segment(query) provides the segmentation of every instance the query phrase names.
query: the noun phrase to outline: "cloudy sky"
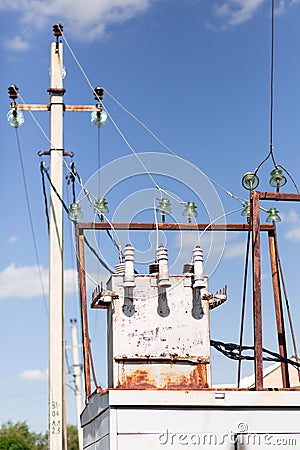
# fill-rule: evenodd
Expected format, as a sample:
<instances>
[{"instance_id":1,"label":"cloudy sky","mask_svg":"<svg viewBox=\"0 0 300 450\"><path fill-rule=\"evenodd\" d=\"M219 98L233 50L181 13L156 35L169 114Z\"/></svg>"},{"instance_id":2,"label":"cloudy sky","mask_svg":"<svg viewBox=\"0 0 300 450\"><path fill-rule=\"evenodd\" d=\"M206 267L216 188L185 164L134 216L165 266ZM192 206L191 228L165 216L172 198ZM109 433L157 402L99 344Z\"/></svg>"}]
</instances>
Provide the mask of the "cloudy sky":
<instances>
[{"instance_id":1,"label":"cloudy sky","mask_svg":"<svg viewBox=\"0 0 300 450\"><path fill-rule=\"evenodd\" d=\"M92 2L63 0L0 1L0 16L2 35L0 47L2 68L0 99L1 116L0 129L2 142L1 161L0 270L1 358L4 368L0 380L0 420L26 420L36 432L47 428L48 311L48 237L37 151L49 150L49 129L47 113L25 114L25 123L18 132L38 253L37 261L32 237L15 131L5 120L9 105L7 86L17 84L24 103L48 103L49 71L49 46L53 39L52 24L59 22L64 25L64 62L67 70L65 103L70 104L95 104L89 84L105 88L104 104L110 116L100 135L101 194L109 199L110 220L154 220L153 202L157 193L152 181L131 151L165 153L161 156L145 156L145 163L159 187L172 193L173 220L182 221L182 204L175 200L197 202L199 222L206 222L240 208L241 203L225 192L247 199L248 194L241 185L242 174L255 168L268 152L269 140L271 0L96 0ZM276 0L276 12L274 122L274 146L276 159L299 182L300 63L298 57L300 2L296 0ZM207 233L201 237L212 292L228 284L229 299L227 303L212 313L211 323L213 339L234 342L238 340L246 235L217 236L213 242ZM74 161L82 179L94 195L98 196L99 141L97 129L90 124L89 113L65 113L65 151L75 153ZM276 205L265 204L265 208L277 206L283 221L278 227L282 257L297 334L299 340L299 304L297 300L296 265L300 242L300 211L296 204ZM65 237L66 342L71 344L69 319L78 318L78 301L72 226L66 217ZM158 236L168 245L172 273L180 273L182 264L189 261L193 246L200 236ZM277 351L267 252L262 262L264 285L264 346ZM92 311L90 315L92 345L94 349L99 381L105 386L105 348L102 344L105 334L105 321L101 312ZM142 273L154 259L155 233L129 236L119 233L118 237L123 245L130 239L137 250L138 268ZM236 365L213 352L213 376L216 383L236 381ZM102 256L112 268L118 261L118 254L105 235L100 238L90 235L90 239L99 246ZM97 265L92 255L86 255L90 289L108 274ZM259 172L261 190L267 190L272 163L268 159ZM68 422L75 422L75 401L72 390L68 389ZM249 295L245 343L251 344L251 299ZM225 217L228 222L240 222L244 220L239 211ZM162 145L126 111L138 118L166 145ZM64 182L64 201L71 204L71 187ZM86 220L93 220L91 208L82 200ZM294 193L294 186L290 180L283 190ZM252 374L252 364L245 365L244 376ZM204 173L223 187L211 186ZM169 155L166 146L183 159ZM67 366L73 365L69 347Z\"/></svg>"}]
</instances>

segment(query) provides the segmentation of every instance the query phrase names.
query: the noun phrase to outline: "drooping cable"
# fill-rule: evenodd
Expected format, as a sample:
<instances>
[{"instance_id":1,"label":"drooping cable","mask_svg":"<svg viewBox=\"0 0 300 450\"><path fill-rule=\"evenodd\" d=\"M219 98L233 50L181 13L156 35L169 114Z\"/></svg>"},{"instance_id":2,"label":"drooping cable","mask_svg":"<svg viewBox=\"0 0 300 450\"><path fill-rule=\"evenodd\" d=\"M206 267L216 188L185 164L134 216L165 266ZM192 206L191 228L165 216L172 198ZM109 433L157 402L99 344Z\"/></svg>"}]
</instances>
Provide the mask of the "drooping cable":
<instances>
[{"instance_id":1,"label":"drooping cable","mask_svg":"<svg viewBox=\"0 0 300 450\"><path fill-rule=\"evenodd\" d=\"M239 345L234 343L225 343L221 341L210 340L210 345L222 353L226 356L231 359L236 360L240 359L253 361L255 359L254 355L239 355ZM261 351L271 356L264 356L263 359L264 361L283 362L291 365L299 370L300 366L300 363L291 359L283 357L283 356L275 352L269 350L263 347ZM242 346L242 351L254 351L254 346Z\"/></svg>"},{"instance_id":2,"label":"drooping cable","mask_svg":"<svg viewBox=\"0 0 300 450\"><path fill-rule=\"evenodd\" d=\"M244 208L238 208L223 214L219 216L209 223L204 229L201 233L199 239L201 239L203 235L214 223L223 218L234 213L241 211Z\"/></svg>"},{"instance_id":3,"label":"drooping cable","mask_svg":"<svg viewBox=\"0 0 300 450\"><path fill-rule=\"evenodd\" d=\"M59 199L66 213L69 213L69 210L67 206L64 201L59 194L56 189L52 182L51 178L46 168L44 167L43 166L43 171L44 171L47 177L52 188ZM86 237L84 239L86 244L91 251L105 269L109 271L111 273L113 273L106 263L104 262L97 252L92 246L89 242Z\"/></svg>"},{"instance_id":4,"label":"drooping cable","mask_svg":"<svg viewBox=\"0 0 300 450\"><path fill-rule=\"evenodd\" d=\"M40 169L42 181L42 187L44 202L45 213L46 217L48 234L50 233L50 223L48 206L48 202L47 193L46 189L44 172L43 168L44 166L44 162L40 162Z\"/></svg>"},{"instance_id":5,"label":"drooping cable","mask_svg":"<svg viewBox=\"0 0 300 450\"><path fill-rule=\"evenodd\" d=\"M112 274L114 273L109 267L100 257L97 252L91 245L87 239L88 238L84 237L84 241L87 246L94 255L98 260L104 268Z\"/></svg>"},{"instance_id":6,"label":"drooping cable","mask_svg":"<svg viewBox=\"0 0 300 450\"><path fill-rule=\"evenodd\" d=\"M129 142L120 128L115 121L110 113L104 105L103 105L106 112L111 121L122 138L127 146L128 147L139 162L143 168L145 172L149 177L153 183L155 187L159 190L161 190L160 186L157 183L138 154L136 152L130 144Z\"/></svg>"},{"instance_id":7,"label":"drooping cable","mask_svg":"<svg viewBox=\"0 0 300 450\"><path fill-rule=\"evenodd\" d=\"M47 169L43 166L42 169L46 175L51 187L56 195L60 201L63 207L67 214L69 213L69 209L68 207L58 192L54 185L52 181L49 173Z\"/></svg>"},{"instance_id":8,"label":"drooping cable","mask_svg":"<svg viewBox=\"0 0 300 450\"><path fill-rule=\"evenodd\" d=\"M282 169L288 176L292 182L295 188L297 193L300 193L300 191L297 184L296 183L294 179L287 169L285 169L282 165L278 164L277 167Z\"/></svg>"},{"instance_id":9,"label":"drooping cable","mask_svg":"<svg viewBox=\"0 0 300 450\"><path fill-rule=\"evenodd\" d=\"M46 298L44 284L41 271L41 267L38 250L34 227L29 196L26 177L24 165L22 155L20 141L17 127L15 130L16 132L17 147L23 182L26 201L31 231L34 248L35 255L37 264L41 287L42 291L42 295L47 315L49 315Z\"/></svg>"},{"instance_id":10,"label":"drooping cable","mask_svg":"<svg viewBox=\"0 0 300 450\"><path fill-rule=\"evenodd\" d=\"M246 251L245 262L244 274L243 287L242 306L241 315L240 334L239 339L239 358L238 363L237 382L237 386L239 389L240 385L241 375L241 364L242 346L244 331L245 315L246 297L247 289L248 269L249 263L250 243L251 229L249 223L249 229L247 235Z\"/></svg>"},{"instance_id":11,"label":"drooping cable","mask_svg":"<svg viewBox=\"0 0 300 450\"><path fill-rule=\"evenodd\" d=\"M76 266L74 254L74 250L72 240L73 235L72 231L72 221L68 219L68 227L70 251L71 265L72 270L76 271ZM76 304L77 309L79 305L76 301L76 296L73 296L74 300L72 304L73 309L73 313L72 316L75 317L80 317L79 310L74 308ZM77 292L77 298L79 294L75 280L74 281L74 292ZM67 188L66 191L67 203L70 204L69 197L69 192Z\"/></svg>"},{"instance_id":12,"label":"drooping cable","mask_svg":"<svg viewBox=\"0 0 300 450\"><path fill-rule=\"evenodd\" d=\"M158 249L159 245L159 231L157 215L156 204L156 198L154 198L153 203L153 207L155 223L156 231L156 249Z\"/></svg>"}]
</instances>

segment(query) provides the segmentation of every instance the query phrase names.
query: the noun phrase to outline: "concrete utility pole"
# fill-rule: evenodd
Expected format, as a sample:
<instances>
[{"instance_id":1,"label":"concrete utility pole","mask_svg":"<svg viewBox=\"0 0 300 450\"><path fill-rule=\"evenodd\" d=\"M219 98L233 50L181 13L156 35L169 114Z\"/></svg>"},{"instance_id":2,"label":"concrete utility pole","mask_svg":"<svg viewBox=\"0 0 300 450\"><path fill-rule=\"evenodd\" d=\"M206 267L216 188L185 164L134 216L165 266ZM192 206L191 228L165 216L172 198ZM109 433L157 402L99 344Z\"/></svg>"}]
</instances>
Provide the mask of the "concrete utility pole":
<instances>
[{"instance_id":1,"label":"concrete utility pole","mask_svg":"<svg viewBox=\"0 0 300 450\"><path fill-rule=\"evenodd\" d=\"M63 211L61 202L58 195L62 198L63 176L62 168L63 162L63 98L64 92L62 75L63 59L63 45L57 41L51 44L50 58L51 62L50 69L50 86L49 90L50 98L50 176L57 193L50 189L50 227L49 244L50 248L49 273L49 450L66 450L65 401L64 338L64 303L63 280Z\"/></svg>"},{"instance_id":2,"label":"concrete utility pole","mask_svg":"<svg viewBox=\"0 0 300 450\"><path fill-rule=\"evenodd\" d=\"M82 402L82 390L81 375L82 377L81 369L81 365L79 359L78 343L77 332L77 324L76 320L71 320L72 343L73 359L73 369L75 386L76 406L77 418L78 428L78 432L79 450L83 450L83 431L81 427L80 416L83 407Z\"/></svg>"},{"instance_id":3,"label":"concrete utility pole","mask_svg":"<svg viewBox=\"0 0 300 450\"><path fill-rule=\"evenodd\" d=\"M63 190L63 156L72 156L63 150L63 111L74 112L96 112L95 124L100 127L102 106L98 97L103 95L103 88L95 88L94 96L98 101L96 105L64 105L63 97L65 92L63 85L63 44L59 41L63 28L61 24L54 24L53 29L56 41L51 44L50 55L50 87L48 91L50 95L50 104L21 104L17 106L18 110L43 111L50 112L50 151L41 152L41 155L50 155L50 175L53 188L50 189L49 251L50 255L49 260L49 396L48 419L48 450L66 450L65 386L65 364L64 319L64 286L63 243L63 207L61 201ZM11 109L15 107L14 101L17 97L17 87L13 85L9 91L12 100Z\"/></svg>"}]
</instances>

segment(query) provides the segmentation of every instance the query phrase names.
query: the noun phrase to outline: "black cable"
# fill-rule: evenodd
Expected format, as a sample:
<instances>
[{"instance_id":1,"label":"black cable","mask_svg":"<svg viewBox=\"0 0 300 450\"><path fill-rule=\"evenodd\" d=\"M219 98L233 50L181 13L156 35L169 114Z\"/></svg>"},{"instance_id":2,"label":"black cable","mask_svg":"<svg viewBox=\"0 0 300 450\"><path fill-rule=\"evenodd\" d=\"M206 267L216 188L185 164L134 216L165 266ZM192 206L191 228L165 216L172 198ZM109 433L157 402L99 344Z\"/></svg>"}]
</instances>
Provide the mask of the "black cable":
<instances>
[{"instance_id":1,"label":"black cable","mask_svg":"<svg viewBox=\"0 0 300 450\"><path fill-rule=\"evenodd\" d=\"M114 273L109 267L100 257L97 252L91 245L88 241L86 237L84 237L84 240L86 244L91 251L95 256L104 268L110 272L111 274ZM43 166L43 171L45 172L51 186L55 193L58 197L62 204L66 212L69 213L69 210L67 206L57 191L51 180L50 176L46 168L44 167ZM74 174L77 175L77 174L78 173Z\"/></svg>"},{"instance_id":2,"label":"black cable","mask_svg":"<svg viewBox=\"0 0 300 450\"><path fill-rule=\"evenodd\" d=\"M118 251L119 257L120 262L124 262L123 261L124 256L118 244L113 237L110 232L110 230L106 230L106 232L109 237ZM75 168L75 166L73 166L74 170L74 175L78 180L80 185L83 186L81 178L79 174ZM86 195L88 196L88 192L83 188L83 189ZM100 214L97 214L99 218L100 221L101 219L101 218ZM100 159L100 156L99 157Z\"/></svg>"},{"instance_id":3,"label":"black cable","mask_svg":"<svg viewBox=\"0 0 300 450\"><path fill-rule=\"evenodd\" d=\"M274 99L274 58L275 36L275 0L272 0L272 11L271 18L272 16L271 23L272 23L271 28L271 57L270 80L270 134L269 138L270 142L269 152L263 160L257 167L254 172L255 175L260 168L269 158L271 156L275 169L277 166L273 152L273 121Z\"/></svg>"},{"instance_id":4,"label":"black cable","mask_svg":"<svg viewBox=\"0 0 300 450\"><path fill-rule=\"evenodd\" d=\"M68 355L66 347L65 348L65 357L67 372L67 374L72 375L71 369L70 367Z\"/></svg>"},{"instance_id":5,"label":"black cable","mask_svg":"<svg viewBox=\"0 0 300 450\"><path fill-rule=\"evenodd\" d=\"M229 358L235 360L243 359L244 360L255 360L254 356L246 355L240 355L237 353L240 349L240 345L233 343L225 343L221 341L210 340L210 345L222 353ZM267 357L263 357L263 361L283 362L291 365L298 369L300 368L300 363L284 357L279 354L264 348L262 348L262 351L272 356ZM242 346L242 350L245 351L250 350L254 350L254 346Z\"/></svg>"},{"instance_id":6,"label":"black cable","mask_svg":"<svg viewBox=\"0 0 300 450\"><path fill-rule=\"evenodd\" d=\"M69 178L70 182L72 186L72 193L73 203L76 203L76 197L75 186L75 182L76 170L74 162L72 160L71 166L70 164L71 172Z\"/></svg>"},{"instance_id":7,"label":"black cable","mask_svg":"<svg viewBox=\"0 0 300 450\"><path fill-rule=\"evenodd\" d=\"M44 202L45 211L47 223L47 225L48 235L50 232L50 223L48 206L48 202L46 189L44 173L43 166L44 166L44 162L41 162L40 165L40 169L42 180L42 186Z\"/></svg>"},{"instance_id":8,"label":"black cable","mask_svg":"<svg viewBox=\"0 0 300 450\"><path fill-rule=\"evenodd\" d=\"M16 135L18 152L22 175L26 200L29 219L32 236L34 248L35 255L38 267L39 276L41 285L43 298L47 316L49 315L48 310L46 299L45 291L41 271L41 266L38 253L37 245L34 228L31 210L29 197L26 178L21 149L19 137L18 133L18 129L16 127Z\"/></svg>"},{"instance_id":9,"label":"black cable","mask_svg":"<svg viewBox=\"0 0 300 450\"><path fill-rule=\"evenodd\" d=\"M242 350L242 345L244 330L245 315L246 295L247 289L248 267L249 260L250 240L251 229L250 226L250 221L249 224L249 228L247 238L246 251L245 266L244 270L243 293L242 301L241 320L240 332L239 345L239 356L241 356ZM237 385L238 389L240 387L241 371L241 359L240 357L238 363Z\"/></svg>"},{"instance_id":10,"label":"black cable","mask_svg":"<svg viewBox=\"0 0 300 450\"><path fill-rule=\"evenodd\" d=\"M272 21L271 44L271 62L270 85L270 154L275 167L277 167L273 153L273 120L274 98L274 51L275 29L275 0L272 0Z\"/></svg>"},{"instance_id":11,"label":"black cable","mask_svg":"<svg viewBox=\"0 0 300 450\"><path fill-rule=\"evenodd\" d=\"M101 258L98 254L97 252L91 245L88 241L86 237L84 235L84 241L87 246L98 260L103 267L112 274L114 273L109 267Z\"/></svg>"},{"instance_id":12,"label":"black cable","mask_svg":"<svg viewBox=\"0 0 300 450\"><path fill-rule=\"evenodd\" d=\"M51 186L51 187L61 202L63 207L67 213L69 213L69 209L60 195L53 184L47 169L44 166L42 169L45 173Z\"/></svg>"},{"instance_id":13,"label":"black cable","mask_svg":"<svg viewBox=\"0 0 300 450\"><path fill-rule=\"evenodd\" d=\"M292 182L295 188L297 193L300 193L299 189L293 177L292 176L282 165L278 164L277 167L281 168L288 176Z\"/></svg>"}]
</instances>

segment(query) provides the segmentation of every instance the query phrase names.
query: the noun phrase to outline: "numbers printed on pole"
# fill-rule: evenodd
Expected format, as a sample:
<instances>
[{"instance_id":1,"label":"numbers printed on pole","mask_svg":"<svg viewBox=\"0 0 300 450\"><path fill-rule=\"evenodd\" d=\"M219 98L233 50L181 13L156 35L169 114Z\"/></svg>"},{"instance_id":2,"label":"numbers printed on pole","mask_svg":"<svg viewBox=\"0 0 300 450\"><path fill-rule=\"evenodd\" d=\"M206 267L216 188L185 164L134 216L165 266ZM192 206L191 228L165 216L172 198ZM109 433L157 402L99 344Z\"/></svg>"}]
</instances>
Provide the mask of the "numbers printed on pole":
<instances>
[{"instance_id":1,"label":"numbers printed on pole","mask_svg":"<svg viewBox=\"0 0 300 450\"><path fill-rule=\"evenodd\" d=\"M52 434L59 434L61 431L61 421L59 420L57 421L52 421L52 427L51 425Z\"/></svg>"},{"instance_id":2,"label":"numbers printed on pole","mask_svg":"<svg viewBox=\"0 0 300 450\"><path fill-rule=\"evenodd\" d=\"M51 414L52 418L55 418L60 416L60 412L59 407L60 406L59 402L53 401L52 400L51 409ZM51 431L52 429L52 434L59 434L61 431L61 421L59 420L53 420L52 422Z\"/></svg>"}]
</instances>

